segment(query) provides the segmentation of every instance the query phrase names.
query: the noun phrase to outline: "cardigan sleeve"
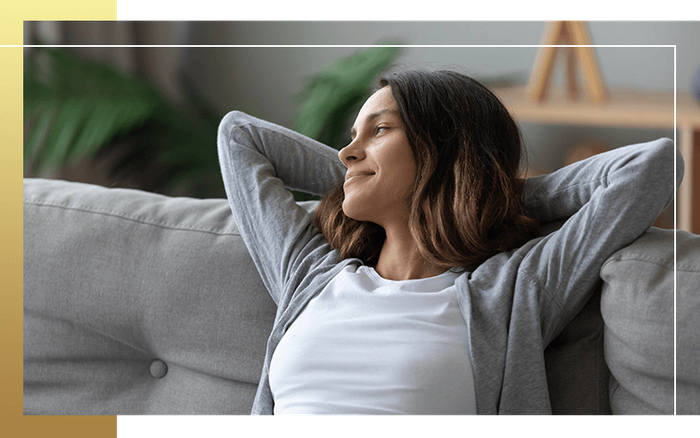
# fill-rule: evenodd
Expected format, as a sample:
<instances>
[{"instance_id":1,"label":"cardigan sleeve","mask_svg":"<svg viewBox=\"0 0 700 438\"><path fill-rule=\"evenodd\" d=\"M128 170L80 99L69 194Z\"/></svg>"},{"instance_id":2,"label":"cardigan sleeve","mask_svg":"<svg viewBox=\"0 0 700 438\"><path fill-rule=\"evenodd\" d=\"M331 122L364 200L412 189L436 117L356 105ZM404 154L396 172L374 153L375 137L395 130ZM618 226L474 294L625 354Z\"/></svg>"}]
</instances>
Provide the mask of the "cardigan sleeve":
<instances>
[{"instance_id":1,"label":"cardigan sleeve","mask_svg":"<svg viewBox=\"0 0 700 438\"><path fill-rule=\"evenodd\" d=\"M619 249L630 244L650 227L658 216L671 201L683 175L683 160L670 139L660 139L652 142L619 148L570 165L550 174L532 178L526 182L523 195L523 206L525 213L536 218L542 223L566 219L560 230L546 236L529 251L520 265L519 274L527 276L539 284L543 293L540 298L543 338L550 341L578 311L599 283L599 272L606 259Z\"/></svg>"},{"instance_id":2,"label":"cardigan sleeve","mask_svg":"<svg viewBox=\"0 0 700 438\"><path fill-rule=\"evenodd\" d=\"M345 170L337 155L337 151L316 141L285 128L235 111L228 114L221 122L218 133L218 150L223 179L230 206L238 228L264 283L275 302L279 304L280 294L287 280L298 267L301 260L324 245L325 241L316 227L313 215L296 203L290 190L298 190L313 194L322 195L331 186L342 180Z\"/></svg>"}]
</instances>

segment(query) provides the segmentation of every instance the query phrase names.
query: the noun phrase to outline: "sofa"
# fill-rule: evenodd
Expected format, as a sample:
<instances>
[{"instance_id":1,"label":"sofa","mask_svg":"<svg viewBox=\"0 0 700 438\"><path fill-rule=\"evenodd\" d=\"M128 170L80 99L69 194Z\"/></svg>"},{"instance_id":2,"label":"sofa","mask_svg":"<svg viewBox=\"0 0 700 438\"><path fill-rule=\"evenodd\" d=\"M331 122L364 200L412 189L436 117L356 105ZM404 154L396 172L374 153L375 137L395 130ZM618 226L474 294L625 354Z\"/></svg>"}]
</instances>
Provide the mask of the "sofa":
<instances>
[{"instance_id":1,"label":"sofa","mask_svg":"<svg viewBox=\"0 0 700 438\"><path fill-rule=\"evenodd\" d=\"M28 415L99 414L249 414L261 371L267 338L276 310L262 283L234 223L226 199L177 198L130 189L107 188L88 184L46 179L24 179L24 413ZM700 236L677 231L677 273L674 296L674 231L652 228L629 246L618 251L603 265L599 290L581 312L544 351L553 414L700 414ZM307 201L301 204L311 212L316 204Z\"/></svg>"}]
</instances>

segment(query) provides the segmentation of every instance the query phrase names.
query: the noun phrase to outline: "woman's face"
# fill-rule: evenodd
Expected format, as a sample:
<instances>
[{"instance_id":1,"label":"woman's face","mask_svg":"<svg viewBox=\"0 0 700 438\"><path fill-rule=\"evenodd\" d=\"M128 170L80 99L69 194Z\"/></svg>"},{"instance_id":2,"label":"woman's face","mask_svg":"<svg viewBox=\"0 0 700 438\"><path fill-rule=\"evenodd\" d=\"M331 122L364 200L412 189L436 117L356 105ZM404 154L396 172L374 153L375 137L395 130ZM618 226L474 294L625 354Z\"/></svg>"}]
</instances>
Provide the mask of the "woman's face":
<instances>
[{"instance_id":1,"label":"woman's face","mask_svg":"<svg viewBox=\"0 0 700 438\"><path fill-rule=\"evenodd\" d=\"M408 200L416 173L416 165L415 158L406 136L401 117L388 85L372 95L364 104L357 117L351 132L352 142L339 152L339 157L347 169L344 187L345 199L343 203L343 210L347 216L356 220L373 222L385 228L396 222L404 223L408 215Z\"/></svg>"}]
</instances>

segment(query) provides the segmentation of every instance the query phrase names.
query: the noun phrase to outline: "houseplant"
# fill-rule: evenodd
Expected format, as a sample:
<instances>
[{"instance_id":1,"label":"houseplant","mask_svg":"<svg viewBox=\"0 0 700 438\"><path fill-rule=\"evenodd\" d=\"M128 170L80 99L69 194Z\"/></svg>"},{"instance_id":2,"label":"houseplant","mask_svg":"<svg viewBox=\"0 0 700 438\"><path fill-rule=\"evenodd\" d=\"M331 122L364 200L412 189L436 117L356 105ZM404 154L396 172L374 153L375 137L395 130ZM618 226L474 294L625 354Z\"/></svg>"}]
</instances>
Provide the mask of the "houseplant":
<instances>
[{"instance_id":1,"label":"houseplant","mask_svg":"<svg viewBox=\"0 0 700 438\"><path fill-rule=\"evenodd\" d=\"M64 49L38 47L27 62L24 81L24 119L25 129L24 164L26 176L42 176L83 159L96 159L107 156L111 159L110 172L113 177L133 176L141 181L140 189L168 194L176 193L196 197L224 197L216 149L217 126L222 117L195 92L195 88L183 77L182 83L187 93L186 104L177 105L169 101L153 83L104 63L82 59ZM300 110L295 128L302 133L337 148L347 142L350 119L369 94L372 81L396 56L397 49L393 47L375 47L338 60L326 69L309 79L306 87L300 95ZM299 199L306 199L306 195L294 194Z\"/></svg>"}]
</instances>

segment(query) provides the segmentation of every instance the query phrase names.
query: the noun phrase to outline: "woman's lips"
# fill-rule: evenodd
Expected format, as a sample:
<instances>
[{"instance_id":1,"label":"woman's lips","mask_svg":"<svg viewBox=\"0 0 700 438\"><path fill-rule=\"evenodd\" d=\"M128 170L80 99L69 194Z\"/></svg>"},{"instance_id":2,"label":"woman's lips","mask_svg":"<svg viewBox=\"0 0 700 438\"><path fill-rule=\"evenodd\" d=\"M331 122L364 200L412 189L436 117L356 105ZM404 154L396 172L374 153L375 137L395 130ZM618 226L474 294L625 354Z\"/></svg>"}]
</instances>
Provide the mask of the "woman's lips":
<instances>
[{"instance_id":1,"label":"woman's lips","mask_svg":"<svg viewBox=\"0 0 700 438\"><path fill-rule=\"evenodd\" d=\"M365 171L348 171L346 174L345 179L345 183L347 183L352 180L354 180L358 178L370 176L374 174L373 172Z\"/></svg>"}]
</instances>

